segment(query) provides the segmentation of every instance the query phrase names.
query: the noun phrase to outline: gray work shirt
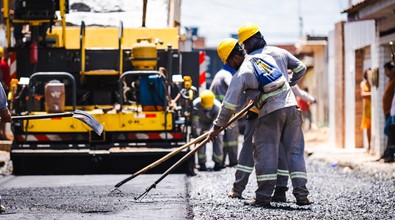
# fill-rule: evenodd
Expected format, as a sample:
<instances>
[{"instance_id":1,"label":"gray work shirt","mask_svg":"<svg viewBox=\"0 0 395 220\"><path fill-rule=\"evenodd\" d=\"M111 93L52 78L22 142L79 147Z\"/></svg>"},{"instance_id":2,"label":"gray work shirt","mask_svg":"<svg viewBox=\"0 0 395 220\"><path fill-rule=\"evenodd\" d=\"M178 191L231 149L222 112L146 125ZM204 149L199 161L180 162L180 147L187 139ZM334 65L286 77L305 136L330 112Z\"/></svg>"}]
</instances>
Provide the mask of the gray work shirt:
<instances>
[{"instance_id":1,"label":"gray work shirt","mask_svg":"<svg viewBox=\"0 0 395 220\"><path fill-rule=\"evenodd\" d=\"M295 73L290 81L291 85L295 85L304 74L306 68L304 64L285 50L278 50L274 47L267 46L263 49L259 49L254 51L247 56L238 71L233 76L221 107L220 113L214 123L215 126L224 127L235 111L242 93L245 92L250 99L257 103L261 98L261 94L258 89L259 84L254 74L254 69L250 61L251 57L258 57L264 59L281 70L284 76L288 81L288 76L287 69L290 69ZM282 88L269 94L263 94L266 98L264 104L260 110L259 117L262 117L276 110L292 106L297 106L297 102L295 97L287 82ZM281 63L280 67L277 63Z\"/></svg>"}]
</instances>

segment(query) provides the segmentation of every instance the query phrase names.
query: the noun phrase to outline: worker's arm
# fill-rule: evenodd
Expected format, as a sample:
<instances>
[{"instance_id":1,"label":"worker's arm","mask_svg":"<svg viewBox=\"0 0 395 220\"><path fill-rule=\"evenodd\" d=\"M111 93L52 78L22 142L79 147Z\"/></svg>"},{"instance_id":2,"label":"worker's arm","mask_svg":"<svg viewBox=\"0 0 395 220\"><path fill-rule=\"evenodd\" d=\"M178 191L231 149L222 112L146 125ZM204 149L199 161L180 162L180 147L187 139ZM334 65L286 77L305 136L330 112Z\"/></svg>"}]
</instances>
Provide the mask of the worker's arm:
<instances>
[{"instance_id":1,"label":"worker's arm","mask_svg":"<svg viewBox=\"0 0 395 220\"><path fill-rule=\"evenodd\" d=\"M0 104L0 112L1 122L10 122L12 121L10 112L9 111L7 107L7 99L6 94L3 87L0 82L0 85Z\"/></svg>"},{"instance_id":2,"label":"worker's arm","mask_svg":"<svg viewBox=\"0 0 395 220\"><path fill-rule=\"evenodd\" d=\"M210 140L214 140L220 132L220 128L225 126L232 116L236 110L237 105L244 90L254 88L258 88L258 84L256 79L253 73L241 74L237 74L232 79L231 83L227 91L219 113L213 124L214 124L213 128L210 132L209 136Z\"/></svg>"},{"instance_id":3,"label":"worker's arm","mask_svg":"<svg viewBox=\"0 0 395 220\"><path fill-rule=\"evenodd\" d=\"M287 66L293 73L293 75L290 81L290 85L292 86L296 85L299 81L304 75L306 71L307 68L306 67L302 62L290 53L287 50L286 53L285 51L287 58L288 61Z\"/></svg>"},{"instance_id":4,"label":"worker's arm","mask_svg":"<svg viewBox=\"0 0 395 220\"><path fill-rule=\"evenodd\" d=\"M314 103L316 102L316 99L311 95L305 91L301 89L299 89L301 88L297 85L291 87L292 90L295 95L295 96L299 97L303 100Z\"/></svg>"}]
</instances>

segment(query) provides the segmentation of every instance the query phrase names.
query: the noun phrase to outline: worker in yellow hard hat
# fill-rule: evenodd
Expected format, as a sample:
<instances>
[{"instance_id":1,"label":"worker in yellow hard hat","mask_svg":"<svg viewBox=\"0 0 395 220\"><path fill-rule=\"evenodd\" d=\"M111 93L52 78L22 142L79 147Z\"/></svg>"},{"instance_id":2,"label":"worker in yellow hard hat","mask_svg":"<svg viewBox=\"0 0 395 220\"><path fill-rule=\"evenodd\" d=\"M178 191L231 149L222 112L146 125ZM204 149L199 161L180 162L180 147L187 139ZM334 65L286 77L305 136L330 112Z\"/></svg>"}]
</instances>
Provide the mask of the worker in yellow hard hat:
<instances>
[{"instance_id":1,"label":"worker in yellow hard hat","mask_svg":"<svg viewBox=\"0 0 395 220\"><path fill-rule=\"evenodd\" d=\"M288 177L288 169L293 187L293 193L296 198L297 205L307 205L311 204L307 197L309 193L306 187L307 181L305 163L303 155L304 149L304 142L299 140L304 138L300 127L296 127L291 123L285 123L280 125L290 130L286 129L278 130L283 132L272 133L271 137L277 137L279 141L275 141L276 145L262 145L262 149L278 149L280 153L277 172L278 176L275 190L271 200L286 202L286 196ZM250 56L270 56L274 58L276 64L289 82L290 87L296 85L306 72L306 66L297 58L287 51L281 48L267 45L259 27L253 23L246 23L239 28L238 32L239 40L244 46L244 48ZM294 122L298 121L301 114L297 109L297 103L291 95L292 99L283 98L285 105L272 105L269 103L262 107L278 109L277 111L290 111L289 117L298 118ZM262 167L269 166L268 162L262 162L267 160L268 154L264 155L257 155L256 159L261 161ZM272 171L265 171L264 168L254 166L261 175L270 175ZM284 117L273 114L271 118L277 121L283 121ZM267 191L257 192L260 196L271 194L270 190L266 187ZM265 130L269 129L273 131L277 129L274 124L267 126ZM258 185L263 185L270 184L270 181L258 181ZM292 70L292 78L289 80L288 70ZM295 92L290 92L293 96ZM271 120L263 120L268 122Z\"/></svg>"},{"instance_id":2,"label":"worker in yellow hard hat","mask_svg":"<svg viewBox=\"0 0 395 220\"><path fill-rule=\"evenodd\" d=\"M272 195L279 176L288 176L288 170L280 168L278 159L283 145L286 160L289 166L290 174L293 186L293 193L296 198L297 205L307 205L311 204L307 197L309 193L306 187L307 180L305 164L303 155L304 147L304 143L303 132L301 128L302 121L300 113L297 109L297 104L295 96L290 88L290 84L295 85L304 74L306 69L305 65L288 52L286 50L274 48L267 45L257 25L249 23L242 26L239 30L239 42L243 44L248 56L241 65L233 77L224 99L221 111L214 122L215 125L209 134L209 139L214 139L234 113L240 97L245 92L251 100L259 104L259 113L257 118L254 136L254 156L258 187L256 191L255 199L246 202L245 205L250 205L264 207L271 207ZM287 79L285 83L281 86L272 91L266 92L260 90L260 82L256 76L257 71L252 64L253 59L261 59L268 63L277 70L281 70L281 75ZM288 81L287 69L291 69L294 74L292 79ZM227 57L227 62L234 61L234 57ZM220 44L217 48L225 51ZM221 57L220 51L218 51L219 56ZM284 187L284 194L286 190Z\"/></svg>"},{"instance_id":3,"label":"worker in yellow hard hat","mask_svg":"<svg viewBox=\"0 0 395 220\"><path fill-rule=\"evenodd\" d=\"M219 101L215 99L214 94L209 90L205 90L201 92L200 96L193 101L194 112L193 115L192 133L195 138L209 131L212 126L213 122L217 115L220 109L221 105ZM222 134L213 142L213 149L212 160L214 161L214 165L213 170L218 171L222 169L223 149ZM206 146L202 146L198 151L198 155L199 171L207 171L208 169L206 165L207 160L206 157Z\"/></svg>"},{"instance_id":4,"label":"worker in yellow hard hat","mask_svg":"<svg viewBox=\"0 0 395 220\"><path fill-rule=\"evenodd\" d=\"M218 54L224 64L222 68L215 74L209 89L212 90L215 95L216 99L222 102L225 96L227 90L230 84L232 78L238 67L244 59L245 52L238 43L237 39L229 38L222 40L218 48ZM228 158L229 164L226 166L232 167L236 166L238 163L237 155L238 153L238 146L239 128L237 120L236 122L224 130L223 139L223 151L224 155L222 164L225 168L226 165L225 162ZM227 61L230 56L229 61L234 68L233 69ZM237 60L237 65L233 64Z\"/></svg>"},{"instance_id":5,"label":"worker in yellow hard hat","mask_svg":"<svg viewBox=\"0 0 395 220\"><path fill-rule=\"evenodd\" d=\"M248 113L246 117L246 123L242 148L239 155L239 165L236 167L235 178L232 189L228 194L229 197L234 198L242 198L242 194L248 181L250 175L254 167L253 150L253 145L252 141L254 132L257 125L257 118L260 110L254 107ZM269 49L278 50L279 48L270 46L266 46L266 42L259 32L261 31L258 26L252 23L248 23L239 28L239 39L240 43L244 43L245 48L249 51L251 51L255 48L265 48L262 50ZM283 149L284 148L280 147L279 160L277 178L276 187L270 201L277 202L286 202L286 195L288 179L288 168ZM301 99L308 101L313 101L316 99L305 92L301 91L297 85L291 87L293 93ZM277 65L282 65L281 60L275 59ZM254 42L254 36L256 36L256 44L249 44L249 42ZM278 55L274 54L275 57L283 57ZM286 50L284 54L287 54Z\"/></svg>"}]
</instances>

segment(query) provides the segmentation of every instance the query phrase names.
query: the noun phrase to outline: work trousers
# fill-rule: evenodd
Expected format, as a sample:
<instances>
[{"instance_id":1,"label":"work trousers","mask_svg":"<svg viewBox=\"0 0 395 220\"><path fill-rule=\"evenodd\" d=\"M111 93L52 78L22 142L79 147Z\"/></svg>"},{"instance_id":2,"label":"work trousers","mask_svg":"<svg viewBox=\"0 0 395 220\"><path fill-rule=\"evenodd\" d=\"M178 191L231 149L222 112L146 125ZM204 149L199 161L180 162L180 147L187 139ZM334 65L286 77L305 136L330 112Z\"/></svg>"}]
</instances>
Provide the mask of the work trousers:
<instances>
[{"instance_id":1,"label":"work trousers","mask_svg":"<svg viewBox=\"0 0 395 220\"><path fill-rule=\"evenodd\" d=\"M212 159L215 163L221 164L223 160L223 135L221 134L219 134L215 140L212 143L213 148ZM207 160L206 151L206 145L203 145L198 151L198 163L201 164L205 164ZM201 132L203 134L209 131L207 130Z\"/></svg>"},{"instance_id":2,"label":"work trousers","mask_svg":"<svg viewBox=\"0 0 395 220\"><path fill-rule=\"evenodd\" d=\"M254 167L253 148L253 137L258 120L258 118L247 120L244 134L244 138L241 151L240 152L239 159L237 167L236 166L235 180L232 191L242 194L248 182L249 177L252 172ZM277 175L277 181L276 186L287 187L288 181L288 176L289 176L287 163L286 161L283 147L280 147Z\"/></svg>"},{"instance_id":3,"label":"work trousers","mask_svg":"<svg viewBox=\"0 0 395 220\"><path fill-rule=\"evenodd\" d=\"M224 131L223 142L223 158L222 165L226 166L225 165L225 161L227 156L228 156L230 166L234 166L238 164L237 156L238 152L238 145L239 129L238 124L236 121L233 127L225 129Z\"/></svg>"},{"instance_id":4,"label":"work trousers","mask_svg":"<svg viewBox=\"0 0 395 220\"><path fill-rule=\"evenodd\" d=\"M284 151L290 174L293 190L294 197L303 196L307 196L309 192L306 187L307 179L304 157L304 136L301 126L303 122L301 112L294 106L285 108L279 109L260 118L258 118L257 126L254 135L254 157L258 188L256 191L256 199L267 201L271 196L276 185L280 151L280 145L284 146Z\"/></svg>"}]
</instances>

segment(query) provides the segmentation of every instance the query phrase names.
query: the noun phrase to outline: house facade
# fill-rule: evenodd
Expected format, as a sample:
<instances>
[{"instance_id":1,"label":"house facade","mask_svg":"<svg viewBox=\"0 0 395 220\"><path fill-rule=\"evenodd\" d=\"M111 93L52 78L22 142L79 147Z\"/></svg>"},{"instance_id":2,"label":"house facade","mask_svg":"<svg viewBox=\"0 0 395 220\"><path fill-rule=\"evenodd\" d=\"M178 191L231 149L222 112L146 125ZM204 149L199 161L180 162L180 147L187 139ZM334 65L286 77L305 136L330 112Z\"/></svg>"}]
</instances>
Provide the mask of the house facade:
<instances>
[{"instance_id":1,"label":"house facade","mask_svg":"<svg viewBox=\"0 0 395 220\"><path fill-rule=\"evenodd\" d=\"M371 74L367 77L372 86L372 93L371 97L372 105L372 114L371 112L372 123L371 136L369 152L374 155L380 156L385 149L386 137L383 132L384 124L384 116L382 110L382 97L385 86L388 80L384 73L383 64L391 60L391 56L389 42L395 42L395 0L364 0L343 11L342 13L347 13L347 21L338 22L335 26L335 30L329 33L328 40L328 81L329 123L331 138L336 147L345 148L367 148L368 144L367 137L367 133L361 130L362 110L362 103L360 83L363 79L363 74L366 69L371 68Z\"/></svg>"}]
</instances>

